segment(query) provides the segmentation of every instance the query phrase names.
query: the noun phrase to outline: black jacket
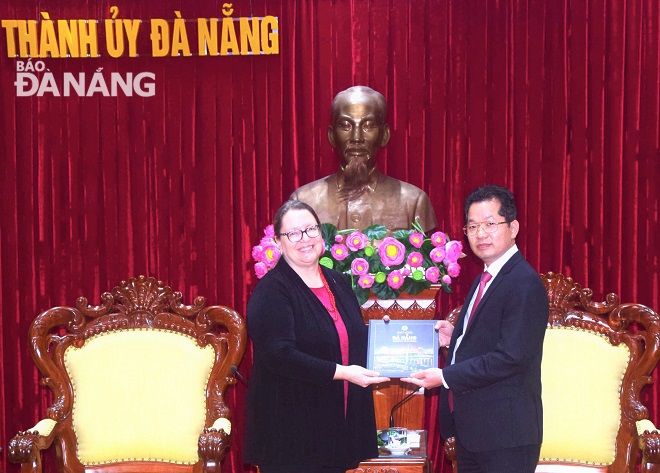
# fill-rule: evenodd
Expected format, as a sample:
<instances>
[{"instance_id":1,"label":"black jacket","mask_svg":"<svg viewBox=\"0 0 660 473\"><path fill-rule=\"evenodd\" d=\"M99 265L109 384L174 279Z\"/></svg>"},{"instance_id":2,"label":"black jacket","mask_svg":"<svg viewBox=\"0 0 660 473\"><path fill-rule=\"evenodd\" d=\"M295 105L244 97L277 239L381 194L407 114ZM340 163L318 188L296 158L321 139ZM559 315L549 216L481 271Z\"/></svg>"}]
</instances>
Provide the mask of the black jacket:
<instances>
[{"instance_id":1,"label":"black jacket","mask_svg":"<svg viewBox=\"0 0 660 473\"><path fill-rule=\"evenodd\" d=\"M332 319L317 297L282 257L277 265L259 281L248 303L247 312L248 332L254 347L254 361L248 386L244 461L255 464L290 464L335 466L345 468L353 467L361 460L378 456L372 390L349 383L347 413L344 417L343 381L333 381L336 365L341 363L339 339ZM322 268L346 327L349 339L349 364L366 365L368 331L362 319L359 305L347 278L337 271Z\"/></svg>"},{"instance_id":2,"label":"black jacket","mask_svg":"<svg viewBox=\"0 0 660 473\"><path fill-rule=\"evenodd\" d=\"M442 388L439 412L442 436L446 438L456 435L469 451L478 452L542 443L541 363L544 337L548 321L549 306L546 290L537 272L525 261L520 252L516 252L493 280L476 310L456 354L455 364L444 366L443 375L453 394L454 412L450 414L446 389ZM449 357L453 353L457 338L461 334L466 310L479 282L478 276L459 315L449 348Z\"/></svg>"}]
</instances>

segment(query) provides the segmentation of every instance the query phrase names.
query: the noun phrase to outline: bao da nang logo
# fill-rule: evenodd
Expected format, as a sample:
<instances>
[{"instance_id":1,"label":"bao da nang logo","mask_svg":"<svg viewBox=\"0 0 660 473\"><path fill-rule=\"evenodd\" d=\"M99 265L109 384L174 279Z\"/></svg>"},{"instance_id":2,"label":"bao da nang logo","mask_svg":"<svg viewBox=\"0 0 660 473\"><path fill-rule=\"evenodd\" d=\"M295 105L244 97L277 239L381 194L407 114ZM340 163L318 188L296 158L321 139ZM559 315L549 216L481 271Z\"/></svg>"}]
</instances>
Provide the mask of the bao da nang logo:
<instances>
[{"instance_id":1,"label":"bao da nang logo","mask_svg":"<svg viewBox=\"0 0 660 473\"><path fill-rule=\"evenodd\" d=\"M130 96L150 97L155 95L156 87L156 77L154 73L146 72L133 73L105 72L101 66L91 73L83 72L65 72L57 76L47 68L46 63L40 60L34 61L16 61L16 79L14 83L17 97L42 96L66 97L73 96L84 97L101 96L105 97Z\"/></svg>"}]
</instances>

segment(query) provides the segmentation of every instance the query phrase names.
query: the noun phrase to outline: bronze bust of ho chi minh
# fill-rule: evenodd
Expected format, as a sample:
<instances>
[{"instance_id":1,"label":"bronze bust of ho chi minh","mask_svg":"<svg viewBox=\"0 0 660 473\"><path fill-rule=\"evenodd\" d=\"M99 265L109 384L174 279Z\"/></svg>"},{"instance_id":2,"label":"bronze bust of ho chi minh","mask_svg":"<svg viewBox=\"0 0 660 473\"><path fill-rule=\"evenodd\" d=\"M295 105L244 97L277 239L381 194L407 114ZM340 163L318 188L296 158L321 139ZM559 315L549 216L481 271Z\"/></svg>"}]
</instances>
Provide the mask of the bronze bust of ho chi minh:
<instances>
[{"instance_id":1,"label":"bronze bust of ho chi minh","mask_svg":"<svg viewBox=\"0 0 660 473\"><path fill-rule=\"evenodd\" d=\"M427 194L416 186L385 175L379 172L376 160L378 151L388 143L390 138L390 126L386 123L387 113L387 103L382 94L366 86L354 86L337 94L332 103L332 123L328 128L328 138L331 145L340 154L341 164L339 172L299 187L289 198L304 201L314 208L322 222L334 224L339 230L350 228L362 230L373 224L382 224L390 231L409 228L414 220L418 219L422 228L427 232L437 227L436 216Z\"/></svg>"}]
</instances>

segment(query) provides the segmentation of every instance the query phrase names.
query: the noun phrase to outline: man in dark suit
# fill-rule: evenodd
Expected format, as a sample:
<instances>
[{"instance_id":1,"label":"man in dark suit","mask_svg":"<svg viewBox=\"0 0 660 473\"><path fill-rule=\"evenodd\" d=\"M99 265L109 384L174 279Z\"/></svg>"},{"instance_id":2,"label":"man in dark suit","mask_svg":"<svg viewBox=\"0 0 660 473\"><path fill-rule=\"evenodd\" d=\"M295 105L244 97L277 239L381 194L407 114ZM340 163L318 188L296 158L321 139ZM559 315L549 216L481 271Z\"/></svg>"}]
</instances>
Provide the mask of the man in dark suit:
<instances>
[{"instance_id":1,"label":"man in dark suit","mask_svg":"<svg viewBox=\"0 0 660 473\"><path fill-rule=\"evenodd\" d=\"M403 380L427 388L441 386L439 415L442 436L456 438L458 473L533 473L538 462L542 436L541 365L543 340L547 324L549 307L546 290L538 274L524 259L514 242L519 230L514 197L508 189L488 184L473 191L465 201L465 229L472 251L485 263L484 273L476 278L450 337L451 325L445 321L438 322L440 344L449 344L447 365L442 369L433 368L418 372Z\"/></svg>"}]
</instances>

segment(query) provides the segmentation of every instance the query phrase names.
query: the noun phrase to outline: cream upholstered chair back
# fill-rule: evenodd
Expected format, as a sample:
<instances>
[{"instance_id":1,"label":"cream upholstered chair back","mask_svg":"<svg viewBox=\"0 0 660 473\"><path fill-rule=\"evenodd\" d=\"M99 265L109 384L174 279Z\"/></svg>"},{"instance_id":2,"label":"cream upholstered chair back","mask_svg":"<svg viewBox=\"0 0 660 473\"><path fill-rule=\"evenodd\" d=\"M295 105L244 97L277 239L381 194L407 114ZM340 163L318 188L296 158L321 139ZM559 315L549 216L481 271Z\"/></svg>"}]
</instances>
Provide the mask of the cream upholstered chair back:
<instances>
[{"instance_id":1,"label":"cream upholstered chair back","mask_svg":"<svg viewBox=\"0 0 660 473\"><path fill-rule=\"evenodd\" d=\"M47 418L12 440L9 451L10 460L33 466L32 471L40 471L40 450L53 443L62 453L60 461L63 471L127 472L132 471L220 471L220 463L229 444L230 412L223 400L226 385L236 383L230 366L238 365L245 349L246 333L242 318L233 310L221 306L205 307L205 298L198 297L192 306L182 305L180 294L152 278L141 277L122 283L110 293L103 294L103 304L92 308L84 297L79 299L75 308L59 307L45 312L36 318L30 330L33 357L56 395ZM65 327L68 333L55 336L53 330Z\"/></svg>"},{"instance_id":2,"label":"cream upholstered chair back","mask_svg":"<svg viewBox=\"0 0 660 473\"><path fill-rule=\"evenodd\" d=\"M558 460L598 466L612 465L616 456L616 442L622 416L621 395L625 373L629 365L630 351L625 344L612 345L605 335L600 336L587 329L578 329L559 326L551 327L547 331L544 343L544 355L542 363L542 375L544 418L544 438L541 451L541 461L554 462Z\"/></svg>"},{"instance_id":3,"label":"cream upholstered chair back","mask_svg":"<svg viewBox=\"0 0 660 473\"><path fill-rule=\"evenodd\" d=\"M649 419L648 409L641 403L640 392L645 385L652 382L651 374L660 356L660 319L657 313L647 307L637 304L620 304L616 294L608 294L606 302L598 303L592 301L592 292L561 274L548 273L541 275L548 293L550 308L548 326L544 343L542 365L542 395L544 415L543 441L537 473L614 473L635 472L640 462L644 471L660 471L660 434ZM451 438L444 447L450 459L455 457L454 443ZM453 321L458 317L459 307L447 317Z\"/></svg>"},{"instance_id":4,"label":"cream upholstered chair back","mask_svg":"<svg viewBox=\"0 0 660 473\"><path fill-rule=\"evenodd\" d=\"M77 442L77 456L84 465L104 464L122 459L157 460L191 465L198 461L197 442L206 422L206 388L214 361L214 351L211 346L201 347L189 336L175 332L152 329L125 329L92 337L81 347L68 347L63 359L74 390L72 416L72 423Z\"/></svg>"}]
</instances>

